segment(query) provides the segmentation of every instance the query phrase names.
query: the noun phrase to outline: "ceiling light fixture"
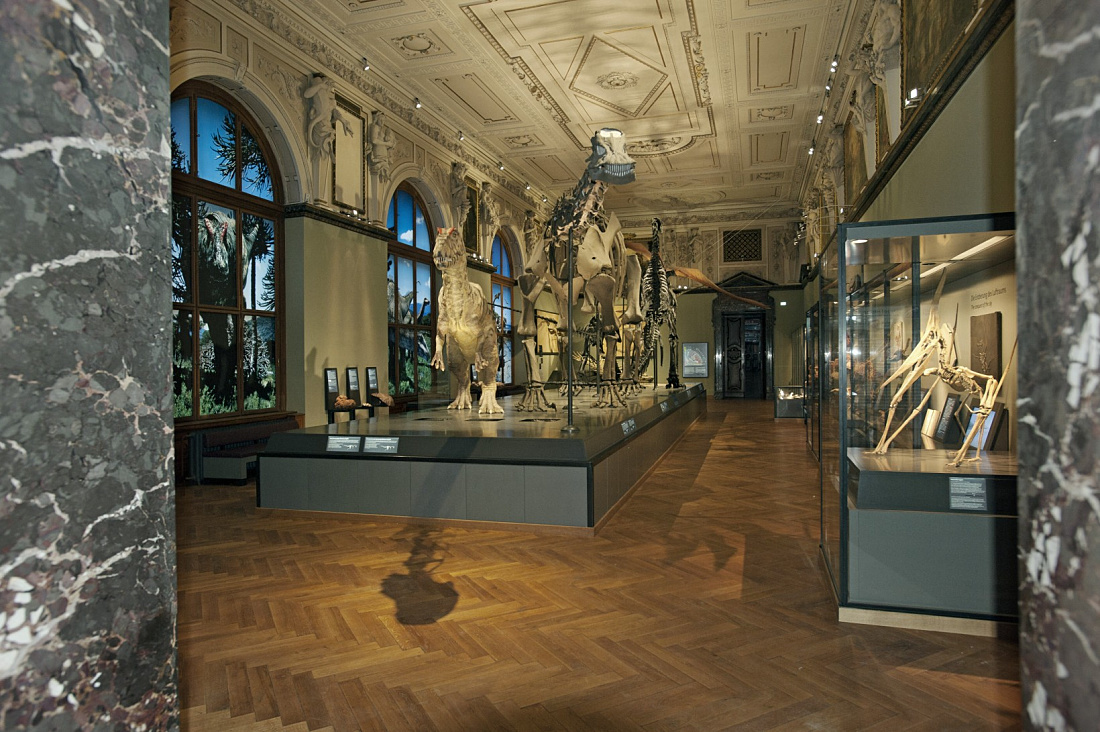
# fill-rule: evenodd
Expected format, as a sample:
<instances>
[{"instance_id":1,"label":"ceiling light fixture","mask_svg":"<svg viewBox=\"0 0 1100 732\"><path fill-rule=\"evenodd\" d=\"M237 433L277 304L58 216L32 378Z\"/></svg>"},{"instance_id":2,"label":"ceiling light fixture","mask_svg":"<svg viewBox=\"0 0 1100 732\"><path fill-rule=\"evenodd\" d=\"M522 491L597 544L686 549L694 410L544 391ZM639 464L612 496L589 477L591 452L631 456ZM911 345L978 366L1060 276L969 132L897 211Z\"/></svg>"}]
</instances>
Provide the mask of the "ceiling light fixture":
<instances>
[{"instance_id":1,"label":"ceiling light fixture","mask_svg":"<svg viewBox=\"0 0 1100 732\"><path fill-rule=\"evenodd\" d=\"M824 118L822 113L817 116L816 123L818 124L822 124Z\"/></svg>"},{"instance_id":2,"label":"ceiling light fixture","mask_svg":"<svg viewBox=\"0 0 1100 732\"><path fill-rule=\"evenodd\" d=\"M826 84L824 88L827 93L831 91L831 84Z\"/></svg>"},{"instance_id":3,"label":"ceiling light fixture","mask_svg":"<svg viewBox=\"0 0 1100 732\"><path fill-rule=\"evenodd\" d=\"M419 109L423 106L422 105L418 97L414 97L413 104L414 104L414 108Z\"/></svg>"},{"instance_id":4,"label":"ceiling light fixture","mask_svg":"<svg viewBox=\"0 0 1100 732\"><path fill-rule=\"evenodd\" d=\"M548 198L545 196L543 196L542 199L543 203L548 202Z\"/></svg>"},{"instance_id":5,"label":"ceiling light fixture","mask_svg":"<svg viewBox=\"0 0 1100 732\"><path fill-rule=\"evenodd\" d=\"M528 182L525 186L525 190L531 190L531 186Z\"/></svg>"},{"instance_id":6,"label":"ceiling light fixture","mask_svg":"<svg viewBox=\"0 0 1100 732\"><path fill-rule=\"evenodd\" d=\"M370 70L370 66L369 62L365 56L362 59L363 69L364 71L368 71Z\"/></svg>"},{"instance_id":7,"label":"ceiling light fixture","mask_svg":"<svg viewBox=\"0 0 1100 732\"><path fill-rule=\"evenodd\" d=\"M458 137L459 141L463 141L465 138L464 134L460 129L458 132Z\"/></svg>"},{"instance_id":8,"label":"ceiling light fixture","mask_svg":"<svg viewBox=\"0 0 1100 732\"><path fill-rule=\"evenodd\" d=\"M498 161L498 166L499 170L503 171L505 168L505 167L502 161Z\"/></svg>"},{"instance_id":9,"label":"ceiling light fixture","mask_svg":"<svg viewBox=\"0 0 1100 732\"><path fill-rule=\"evenodd\" d=\"M815 151L815 148L812 144L808 151L808 154L812 156L813 155Z\"/></svg>"}]
</instances>

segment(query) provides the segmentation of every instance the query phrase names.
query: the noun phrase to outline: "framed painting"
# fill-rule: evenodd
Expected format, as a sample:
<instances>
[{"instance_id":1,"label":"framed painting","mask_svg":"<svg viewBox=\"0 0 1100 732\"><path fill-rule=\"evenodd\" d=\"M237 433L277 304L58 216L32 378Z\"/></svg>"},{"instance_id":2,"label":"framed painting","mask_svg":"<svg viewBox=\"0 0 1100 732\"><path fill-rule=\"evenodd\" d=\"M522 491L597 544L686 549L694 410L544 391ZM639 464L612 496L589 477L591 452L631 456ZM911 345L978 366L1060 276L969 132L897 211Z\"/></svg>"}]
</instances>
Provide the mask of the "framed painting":
<instances>
[{"instance_id":1,"label":"framed painting","mask_svg":"<svg viewBox=\"0 0 1100 732\"><path fill-rule=\"evenodd\" d=\"M918 3L913 0L905 0L902 4L902 90L904 95L913 89L919 89L923 96L939 81L946 64L958 49L968 25L973 18L980 4L977 0L922 0ZM913 107L902 111L911 114Z\"/></svg>"},{"instance_id":2,"label":"framed painting","mask_svg":"<svg viewBox=\"0 0 1100 732\"><path fill-rule=\"evenodd\" d=\"M850 201L856 201L868 180L866 159L864 149L864 140L854 115L850 113L843 127L843 146L845 193L846 198Z\"/></svg>"},{"instance_id":3,"label":"framed painting","mask_svg":"<svg viewBox=\"0 0 1100 732\"><path fill-rule=\"evenodd\" d=\"M875 90L876 112L876 162L881 163L889 150L890 144L890 138L889 125L887 113L887 102L885 92L881 86L876 85Z\"/></svg>"},{"instance_id":4,"label":"framed painting","mask_svg":"<svg viewBox=\"0 0 1100 732\"><path fill-rule=\"evenodd\" d=\"M353 104L337 96L337 104L348 124L348 130L341 124L336 125L335 145L333 163L333 203L342 208L362 212L365 208L365 157L364 153L365 121L359 108Z\"/></svg>"},{"instance_id":5,"label":"framed painting","mask_svg":"<svg viewBox=\"0 0 1100 732\"><path fill-rule=\"evenodd\" d=\"M682 374L685 379L694 379L707 378L709 375L708 342L685 342L681 344L682 350Z\"/></svg>"},{"instance_id":6,"label":"framed painting","mask_svg":"<svg viewBox=\"0 0 1100 732\"><path fill-rule=\"evenodd\" d=\"M479 190L477 186L472 184L468 180L466 189L469 208L463 226L463 235L464 245L467 251L473 253L478 253L478 222L479 200Z\"/></svg>"}]
</instances>

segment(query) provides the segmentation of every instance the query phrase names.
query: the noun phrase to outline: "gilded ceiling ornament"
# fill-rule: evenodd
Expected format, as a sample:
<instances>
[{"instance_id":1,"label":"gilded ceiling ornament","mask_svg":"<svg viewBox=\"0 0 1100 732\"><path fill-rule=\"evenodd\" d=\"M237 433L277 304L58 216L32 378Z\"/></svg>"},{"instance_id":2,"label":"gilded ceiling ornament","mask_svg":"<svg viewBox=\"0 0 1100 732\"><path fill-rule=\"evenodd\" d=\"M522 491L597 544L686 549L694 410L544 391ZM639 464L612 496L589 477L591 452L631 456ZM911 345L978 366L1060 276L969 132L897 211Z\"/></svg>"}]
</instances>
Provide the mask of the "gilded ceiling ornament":
<instances>
[{"instance_id":1,"label":"gilded ceiling ornament","mask_svg":"<svg viewBox=\"0 0 1100 732\"><path fill-rule=\"evenodd\" d=\"M637 75L630 72L612 71L597 77L597 84L602 88L608 90L614 90L635 87L639 80Z\"/></svg>"}]
</instances>

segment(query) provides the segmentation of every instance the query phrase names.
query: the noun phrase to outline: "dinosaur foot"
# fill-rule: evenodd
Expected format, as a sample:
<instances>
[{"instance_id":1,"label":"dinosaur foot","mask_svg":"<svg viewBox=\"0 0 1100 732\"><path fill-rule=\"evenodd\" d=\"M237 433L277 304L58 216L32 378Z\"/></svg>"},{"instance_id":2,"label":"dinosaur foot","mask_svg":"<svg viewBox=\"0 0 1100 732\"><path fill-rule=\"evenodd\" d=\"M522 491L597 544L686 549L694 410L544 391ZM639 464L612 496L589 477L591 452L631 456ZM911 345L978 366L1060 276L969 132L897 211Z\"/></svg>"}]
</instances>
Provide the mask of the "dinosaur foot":
<instances>
[{"instance_id":1,"label":"dinosaur foot","mask_svg":"<svg viewBox=\"0 0 1100 732\"><path fill-rule=\"evenodd\" d=\"M556 404L549 402L545 394L544 385L540 383L533 382L528 384L523 398L520 403L516 407L516 411L528 411L533 412L556 411Z\"/></svg>"},{"instance_id":2,"label":"dinosaur foot","mask_svg":"<svg viewBox=\"0 0 1100 732\"><path fill-rule=\"evenodd\" d=\"M593 407L606 408L622 407L626 406L618 384L614 382L601 382L598 388L597 397L593 403Z\"/></svg>"},{"instance_id":3,"label":"dinosaur foot","mask_svg":"<svg viewBox=\"0 0 1100 732\"><path fill-rule=\"evenodd\" d=\"M472 400L468 387L461 392L452 403L448 405L448 409L472 409Z\"/></svg>"},{"instance_id":4,"label":"dinosaur foot","mask_svg":"<svg viewBox=\"0 0 1100 732\"><path fill-rule=\"evenodd\" d=\"M503 407L498 404L495 397L496 391L496 383L489 385L483 385L482 392L479 402L478 415L504 414Z\"/></svg>"}]
</instances>

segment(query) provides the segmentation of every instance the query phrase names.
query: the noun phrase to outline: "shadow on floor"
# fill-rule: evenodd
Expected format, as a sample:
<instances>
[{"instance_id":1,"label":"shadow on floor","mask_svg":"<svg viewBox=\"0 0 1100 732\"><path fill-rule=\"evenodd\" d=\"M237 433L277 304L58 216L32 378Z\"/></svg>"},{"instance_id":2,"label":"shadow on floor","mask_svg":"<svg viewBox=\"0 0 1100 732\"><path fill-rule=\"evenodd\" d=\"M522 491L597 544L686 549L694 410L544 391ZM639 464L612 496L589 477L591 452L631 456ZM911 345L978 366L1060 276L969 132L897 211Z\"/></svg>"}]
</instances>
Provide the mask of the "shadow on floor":
<instances>
[{"instance_id":1,"label":"shadow on floor","mask_svg":"<svg viewBox=\"0 0 1100 732\"><path fill-rule=\"evenodd\" d=\"M436 556L440 548L437 540L438 530L422 528L413 536L409 558L403 563L408 570L408 574L391 574L382 581L382 592L393 600L396 606L395 618L403 625L428 625L436 622L454 610L459 595L451 582L437 582L431 574L444 560ZM405 540L406 536L399 534L393 538L399 541Z\"/></svg>"}]
</instances>

